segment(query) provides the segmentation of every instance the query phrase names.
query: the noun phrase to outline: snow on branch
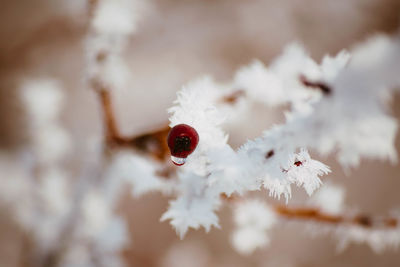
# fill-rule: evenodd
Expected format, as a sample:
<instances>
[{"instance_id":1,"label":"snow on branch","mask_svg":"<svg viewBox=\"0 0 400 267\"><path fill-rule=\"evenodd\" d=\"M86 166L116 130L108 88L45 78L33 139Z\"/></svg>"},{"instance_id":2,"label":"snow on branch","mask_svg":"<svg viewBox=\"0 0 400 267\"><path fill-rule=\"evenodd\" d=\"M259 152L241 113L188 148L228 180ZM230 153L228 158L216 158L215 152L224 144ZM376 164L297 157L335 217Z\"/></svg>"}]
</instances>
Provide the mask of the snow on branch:
<instances>
[{"instance_id":1,"label":"snow on branch","mask_svg":"<svg viewBox=\"0 0 400 267\"><path fill-rule=\"evenodd\" d=\"M270 196L290 198L292 184L303 187L310 196L322 183L320 178L330 172L329 167L309 156L308 149L324 155L335 153L343 168L356 167L362 158L388 159L394 162L397 158L394 146L394 140L397 130L397 123L388 112L387 104L395 89L399 88L400 80L395 70L400 68L400 53L399 40L383 36L377 36L358 46L350 53L343 51L332 57L326 55L318 65L299 44L291 44L267 67L259 60L239 69L230 83L222 84L207 76L189 83L179 91L174 106L170 108L170 128L180 124L188 124L199 133L199 144L182 167L167 167L163 162L167 154L166 137L168 132L166 128L140 136L126 137L120 136L113 111L110 90L119 86L103 79L99 72L89 75L93 89L99 93L103 111L107 146L133 148L135 152L118 154L109 172L132 184L134 196L151 191L160 191L167 194L175 193L178 197L170 202L169 208L160 219L169 221L182 239L190 227L196 229L204 227L208 232L212 226L219 227L217 212L221 204L221 196L243 195L250 191L268 189ZM271 127L258 138L248 141L235 151L228 143L228 135L223 128L225 122L230 121L252 102L258 102L272 107L289 104L285 123ZM340 213L340 204L329 207L292 209L283 206L269 207L259 204L259 210L271 215L271 223L276 216L292 219L307 219L330 224L346 225L350 222L351 227L367 227L365 217L343 217ZM245 226L235 237L253 236L253 242L238 249L247 254L255 248L268 243L268 238L264 233L272 224L260 228L258 233ZM98 68L110 53L98 48L94 58ZM331 190L331 194L341 199L339 191ZM354 234L345 240L362 240ZM149 154L158 160L148 159ZM393 227L390 222L383 227ZM126 36L127 30L119 35Z\"/></svg>"},{"instance_id":2,"label":"snow on branch","mask_svg":"<svg viewBox=\"0 0 400 267\"><path fill-rule=\"evenodd\" d=\"M237 227L232 235L232 244L237 251L243 254L249 254L259 247L263 247L268 245L270 241L267 231L277 223L277 215L271 207L262 201L254 199L242 201L235 205L234 214L234 220Z\"/></svg>"},{"instance_id":3,"label":"snow on branch","mask_svg":"<svg viewBox=\"0 0 400 267\"><path fill-rule=\"evenodd\" d=\"M394 214L384 217L374 217L347 209L344 203L344 188L327 182L316 194L311 197L307 207L302 206L292 207L285 205L271 205L257 199L247 199L236 197L226 198L227 202L232 204L236 227L232 234L232 245L238 252L247 255L259 248L268 246L270 242L270 232L273 227L282 226L282 222L299 223L305 223L307 232L312 235L332 234L338 242L337 246L338 250L344 250L350 243L365 243L371 247L375 252L379 253L388 248L392 248L396 249L400 243L400 218L398 214Z\"/></svg>"},{"instance_id":4,"label":"snow on branch","mask_svg":"<svg viewBox=\"0 0 400 267\"><path fill-rule=\"evenodd\" d=\"M311 149L324 154L337 152L337 158L344 168L358 165L361 158L388 159L393 162L397 159L393 141L397 131L397 122L387 112L386 103L394 88L400 85L399 77L394 70L399 68L400 47L397 40L382 36L378 36L355 48L351 56L346 52L341 52L335 57L325 56L320 65L313 61L298 44L288 46L280 57L273 61L268 68L258 61L239 70L231 84L219 84L208 77L190 83L179 92L177 100L171 110L170 127L182 123L188 124L198 131L200 138L198 149L187 158L187 162L179 171L179 176L194 175L203 177L201 196L206 202L215 201L216 205L209 205L210 221L219 200L216 196L222 194L229 196L234 193L243 194L248 191L258 190L263 187L269 190L271 196L290 198L292 184L303 187L310 196L321 184L320 177L329 173L331 169L322 163L311 158L307 149ZM267 129L261 137L248 141L236 151L231 148L227 142L227 136L222 127L227 118L225 114L227 106L218 99L233 99L230 112L234 112L235 104L239 98L261 102L267 105L280 105L288 102L291 108L286 114L286 123ZM204 221L209 222L208 218L197 217L197 223L182 222L181 214L188 214L193 204L191 198L183 198L178 192L178 200L173 201L169 210L163 218L171 219L173 225L182 237L189 225L196 228ZM202 225L208 228L210 223Z\"/></svg>"}]
</instances>

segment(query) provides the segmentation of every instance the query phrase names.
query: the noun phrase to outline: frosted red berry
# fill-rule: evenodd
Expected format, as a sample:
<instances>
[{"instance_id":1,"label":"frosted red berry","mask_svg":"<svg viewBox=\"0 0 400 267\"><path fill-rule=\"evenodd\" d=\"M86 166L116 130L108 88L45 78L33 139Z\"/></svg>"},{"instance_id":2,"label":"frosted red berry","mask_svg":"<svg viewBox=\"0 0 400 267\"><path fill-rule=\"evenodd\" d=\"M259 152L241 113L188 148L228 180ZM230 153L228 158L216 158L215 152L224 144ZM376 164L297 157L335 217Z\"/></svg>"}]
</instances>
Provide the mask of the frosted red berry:
<instances>
[{"instance_id":1,"label":"frosted red berry","mask_svg":"<svg viewBox=\"0 0 400 267\"><path fill-rule=\"evenodd\" d=\"M187 156L191 154L195 149L199 141L199 136L196 130L192 127L186 124L180 124L173 127L170 131L167 138L168 146L171 152L172 160L175 165L183 165Z\"/></svg>"}]
</instances>

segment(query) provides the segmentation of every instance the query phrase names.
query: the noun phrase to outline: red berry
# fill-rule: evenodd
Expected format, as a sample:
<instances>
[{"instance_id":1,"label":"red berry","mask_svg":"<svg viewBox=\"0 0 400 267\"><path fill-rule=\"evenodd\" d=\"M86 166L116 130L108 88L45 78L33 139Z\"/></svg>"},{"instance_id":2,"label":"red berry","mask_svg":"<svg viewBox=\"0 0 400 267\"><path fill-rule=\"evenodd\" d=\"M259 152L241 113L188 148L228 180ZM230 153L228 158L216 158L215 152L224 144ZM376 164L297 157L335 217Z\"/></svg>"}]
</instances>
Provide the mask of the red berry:
<instances>
[{"instance_id":1,"label":"red berry","mask_svg":"<svg viewBox=\"0 0 400 267\"><path fill-rule=\"evenodd\" d=\"M199 141L199 136L196 130L192 127L188 125L184 124L180 124L173 127L170 131L168 135L168 144L172 157L171 157L174 164L178 165L183 165L187 156L191 154L195 149Z\"/></svg>"}]
</instances>

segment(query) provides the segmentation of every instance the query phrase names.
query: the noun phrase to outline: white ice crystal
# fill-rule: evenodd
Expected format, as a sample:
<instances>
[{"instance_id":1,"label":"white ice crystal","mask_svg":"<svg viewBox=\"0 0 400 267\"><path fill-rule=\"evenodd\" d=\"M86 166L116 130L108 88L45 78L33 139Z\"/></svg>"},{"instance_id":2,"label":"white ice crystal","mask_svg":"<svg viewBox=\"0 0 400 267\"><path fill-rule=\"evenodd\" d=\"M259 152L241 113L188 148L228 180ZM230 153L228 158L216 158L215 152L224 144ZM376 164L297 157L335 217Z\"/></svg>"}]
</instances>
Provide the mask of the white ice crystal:
<instances>
[{"instance_id":1,"label":"white ice crystal","mask_svg":"<svg viewBox=\"0 0 400 267\"><path fill-rule=\"evenodd\" d=\"M290 163L294 162L287 170L288 180L294 183L298 186L303 186L308 195L311 195L322 183L319 178L320 176L328 174L330 171L329 167L316 160L313 160L305 149L303 149L297 154L293 155L289 161Z\"/></svg>"},{"instance_id":2,"label":"white ice crystal","mask_svg":"<svg viewBox=\"0 0 400 267\"><path fill-rule=\"evenodd\" d=\"M241 149L242 152L246 152L250 160L253 164L252 168L257 170L257 176L261 177L263 182L263 186L269 190L270 196L279 197L283 194L287 201L291 195L291 184L295 184L304 188L309 195L317 188L321 185L320 176L324 175L330 172L329 167L316 160L311 159L308 153L305 149L301 149L299 153L296 153L295 139L290 135L285 133L285 127L275 127L270 130L265 132L263 137L246 143Z\"/></svg>"},{"instance_id":3,"label":"white ice crystal","mask_svg":"<svg viewBox=\"0 0 400 267\"><path fill-rule=\"evenodd\" d=\"M177 233L182 240L189 228L197 229L201 226L205 228L206 232L209 232L212 226L219 228L218 218L214 211L215 209L213 201L209 201L207 198L191 197L193 198L185 197L179 197L179 198L170 202L170 206L167 212L161 217L161 221L171 219L170 224L176 229Z\"/></svg>"},{"instance_id":4,"label":"white ice crystal","mask_svg":"<svg viewBox=\"0 0 400 267\"><path fill-rule=\"evenodd\" d=\"M148 158L145 158L138 155L130 152L125 151L117 154L114 158L113 163L108 171L110 179L116 179L127 183L132 185L132 193L136 198L146 193L153 191L167 191L170 187L165 179L163 180L159 178L156 174L157 169L158 165L155 161Z\"/></svg>"},{"instance_id":5,"label":"white ice crystal","mask_svg":"<svg viewBox=\"0 0 400 267\"><path fill-rule=\"evenodd\" d=\"M54 123L41 128L40 131L37 130L31 134L33 149L37 157L38 161L48 164L58 161L65 157L71 150L71 142L70 137L67 131L62 127L56 123Z\"/></svg>"},{"instance_id":6,"label":"white ice crystal","mask_svg":"<svg viewBox=\"0 0 400 267\"><path fill-rule=\"evenodd\" d=\"M218 85L209 77L204 77L190 83L182 88L182 90L178 92L176 101L174 102L175 106L171 107L168 111L172 114L170 118L170 126L172 127L182 123L187 124L196 129L200 137L199 143L196 151L204 152L211 148L221 146L227 142L227 136L221 128L221 124L226 120L217 109L216 105L221 95Z\"/></svg>"},{"instance_id":7,"label":"white ice crystal","mask_svg":"<svg viewBox=\"0 0 400 267\"><path fill-rule=\"evenodd\" d=\"M324 212L335 215L341 213L344 208L344 199L345 193L344 188L337 185L333 185L332 183L324 183L324 185L314 194L310 200L310 204L314 205L320 209Z\"/></svg>"},{"instance_id":8,"label":"white ice crystal","mask_svg":"<svg viewBox=\"0 0 400 267\"><path fill-rule=\"evenodd\" d=\"M57 80L51 79L41 78L43 79L28 79L23 82L20 89L21 96L26 108L28 113L31 117L32 126L42 126L43 124L47 124L54 121L59 115L62 108L63 100L63 96L59 82Z\"/></svg>"},{"instance_id":9,"label":"white ice crystal","mask_svg":"<svg viewBox=\"0 0 400 267\"><path fill-rule=\"evenodd\" d=\"M338 250L342 251L348 247L351 243L358 244L367 244L371 249L377 253L382 253L384 250L389 248L396 249L400 246L400 231L399 227L389 228L375 229L371 229L363 227L357 226L345 226L343 227L338 227L334 233L335 236L338 241Z\"/></svg>"},{"instance_id":10,"label":"white ice crystal","mask_svg":"<svg viewBox=\"0 0 400 267\"><path fill-rule=\"evenodd\" d=\"M22 84L20 89L21 97L24 103L29 116L30 116L29 123L31 135L32 148L37 160L44 164L51 164L60 160L70 151L71 141L68 134L58 121L58 118L62 109L64 96L58 81L53 79L28 79Z\"/></svg>"},{"instance_id":11,"label":"white ice crystal","mask_svg":"<svg viewBox=\"0 0 400 267\"><path fill-rule=\"evenodd\" d=\"M91 23L91 34L88 35L85 46L86 50L87 72L87 80L95 90L121 90L125 88L129 79L129 71L123 59L122 53L127 44L129 38L136 30L138 21L145 8L145 2L141 1L121 0L100 0L96 5L95 11Z\"/></svg>"},{"instance_id":12,"label":"white ice crystal","mask_svg":"<svg viewBox=\"0 0 400 267\"><path fill-rule=\"evenodd\" d=\"M96 9L94 17L92 20L92 27L101 34L120 35L127 35L132 33L136 30L137 26L136 24L138 19L138 11L136 7L139 3L138 1L122 0L100 0Z\"/></svg>"},{"instance_id":13,"label":"white ice crystal","mask_svg":"<svg viewBox=\"0 0 400 267\"><path fill-rule=\"evenodd\" d=\"M234 220L237 225L241 227L245 227L249 226L259 229L268 229L272 227L276 222L276 214L266 203L256 199L248 199L238 203L234 211Z\"/></svg>"},{"instance_id":14,"label":"white ice crystal","mask_svg":"<svg viewBox=\"0 0 400 267\"><path fill-rule=\"evenodd\" d=\"M180 176L181 183L179 186L180 195L177 199L170 201L170 205L167 211L161 216L161 221L167 220L171 220L170 223L176 230L181 239L183 238L189 228L197 229L203 226L208 233L212 226L219 228L218 218L215 212L219 205L219 195L207 188L204 178L193 173L187 173Z\"/></svg>"},{"instance_id":15,"label":"white ice crystal","mask_svg":"<svg viewBox=\"0 0 400 267\"><path fill-rule=\"evenodd\" d=\"M60 216L65 215L68 211L70 207L70 203L68 191L68 185L67 176L62 170L53 167L53 168L47 170L44 175L43 175L39 185L40 195L47 211L55 216Z\"/></svg>"},{"instance_id":16,"label":"white ice crystal","mask_svg":"<svg viewBox=\"0 0 400 267\"><path fill-rule=\"evenodd\" d=\"M224 193L229 196L234 193L243 194L248 191L258 190L262 186L268 189L271 196L290 198L292 184L303 187L310 196L322 184L320 178L330 172L329 167L318 161L311 158L306 149L313 149L323 154L337 152L337 159L344 167L357 165L362 157L396 160L394 141L397 130L397 123L387 112L385 105L393 87L400 84L400 80L393 70L398 66L400 51L398 41L383 37L378 37L356 48L350 60L350 54L344 50L333 57L325 55L320 65L315 62L299 44L293 44L286 47L282 55L278 57L267 67L258 61L237 71L233 82L228 86L218 84L208 77L190 83L179 92L177 101L171 109L170 126L185 123L193 127L198 131L200 138L199 146L189 158L187 164L181 168L182 173L194 173L205 178L206 184L201 186L205 192L213 192L212 197L204 198L210 211L217 206L211 204L218 194ZM272 106L290 103L290 109L286 114L286 122L266 130L261 137L247 141L237 152L228 145L226 135L221 127L226 118L223 111L226 107L221 100L224 94L243 90L242 98L250 99ZM177 217L179 207L189 200L186 194L183 198L178 192L178 200L172 203L176 211L167 214L170 219ZM202 216L190 224L196 227L201 224ZM330 212L336 212L340 204L328 208ZM365 61L366 55L370 53L372 57ZM187 226L183 228L185 233Z\"/></svg>"},{"instance_id":17,"label":"white ice crystal","mask_svg":"<svg viewBox=\"0 0 400 267\"><path fill-rule=\"evenodd\" d=\"M82 211L82 224L80 227L84 235L91 237L95 237L104 230L110 220L111 212L107 202L103 197L101 193L96 191L92 191L87 193L83 201L82 208L81 213Z\"/></svg>"},{"instance_id":18,"label":"white ice crystal","mask_svg":"<svg viewBox=\"0 0 400 267\"><path fill-rule=\"evenodd\" d=\"M324 56L323 58L320 66L321 70L321 76L318 78L325 82L330 83L336 78L340 71L344 70L344 69L349 62L351 58L350 54L348 52L343 50L333 57L328 55Z\"/></svg>"},{"instance_id":19,"label":"white ice crystal","mask_svg":"<svg viewBox=\"0 0 400 267\"><path fill-rule=\"evenodd\" d=\"M250 254L256 249L268 245L270 241L267 231L277 223L276 215L273 210L264 203L258 200L246 200L238 204L234 212L234 220L236 224L236 228L232 235L232 244L237 251L244 254Z\"/></svg>"},{"instance_id":20,"label":"white ice crystal","mask_svg":"<svg viewBox=\"0 0 400 267\"><path fill-rule=\"evenodd\" d=\"M126 223L122 218L114 216L108 223L101 233L96 237L96 249L104 253L117 252L124 248L129 242L128 235L129 237L128 228Z\"/></svg>"},{"instance_id":21,"label":"white ice crystal","mask_svg":"<svg viewBox=\"0 0 400 267\"><path fill-rule=\"evenodd\" d=\"M111 39L107 36L99 35L94 35L86 40L87 72L87 80L91 83L95 84L96 89L107 90L122 91L128 83L129 79L129 70L121 54L125 44L125 38L117 38L117 40Z\"/></svg>"},{"instance_id":22,"label":"white ice crystal","mask_svg":"<svg viewBox=\"0 0 400 267\"><path fill-rule=\"evenodd\" d=\"M265 103L270 106L279 105L287 101L287 96L284 91L282 85L281 81L272 73L266 68L262 62L258 61L254 61L253 63L240 69L236 74L234 82L234 87L238 88L245 89L248 97L253 99L257 101L261 101Z\"/></svg>"},{"instance_id":23,"label":"white ice crystal","mask_svg":"<svg viewBox=\"0 0 400 267\"><path fill-rule=\"evenodd\" d=\"M208 170L211 172L207 179L208 185L216 190L229 196L233 193L237 193L240 195L247 191L252 191L260 189L261 180L252 169L253 167L248 156L243 153L236 153L230 146L226 145L226 146L210 151L207 155L209 159L209 165Z\"/></svg>"},{"instance_id":24,"label":"white ice crystal","mask_svg":"<svg viewBox=\"0 0 400 267\"><path fill-rule=\"evenodd\" d=\"M315 80L319 80L323 79L328 81L338 73L348 61L348 54L342 51L336 58L324 57L321 67L309 57L301 45L294 43L286 47L283 53L272 62L269 67L265 67L262 62L256 61L238 70L234 78L233 87L240 88L245 91L247 97L270 106L281 105L287 103L291 103L293 108L298 110L306 108L311 100L316 96L318 92L306 89L301 83L300 77L305 75L308 79Z\"/></svg>"},{"instance_id":25,"label":"white ice crystal","mask_svg":"<svg viewBox=\"0 0 400 267\"><path fill-rule=\"evenodd\" d=\"M254 229L250 227L243 227L234 231L232 234L231 240L234 247L239 253L243 254L248 255L255 251L256 249L261 248L267 246L270 242L268 235L263 231L259 231L259 229Z\"/></svg>"}]
</instances>

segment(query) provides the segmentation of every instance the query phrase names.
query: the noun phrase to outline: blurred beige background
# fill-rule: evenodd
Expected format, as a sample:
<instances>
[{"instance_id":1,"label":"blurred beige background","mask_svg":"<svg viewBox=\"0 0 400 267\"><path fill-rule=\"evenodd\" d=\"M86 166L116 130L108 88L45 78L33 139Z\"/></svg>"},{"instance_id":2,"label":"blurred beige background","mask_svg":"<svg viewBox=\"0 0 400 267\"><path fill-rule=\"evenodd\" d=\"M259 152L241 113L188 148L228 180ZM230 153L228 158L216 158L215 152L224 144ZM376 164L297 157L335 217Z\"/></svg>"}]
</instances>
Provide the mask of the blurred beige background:
<instances>
[{"instance_id":1,"label":"blurred beige background","mask_svg":"<svg viewBox=\"0 0 400 267\"><path fill-rule=\"evenodd\" d=\"M204 74L210 74L222 81L229 80L236 69L256 58L266 62L278 55L285 44L297 40L304 44L316 61L327 53L334 54L343 48L350 49L353 45L378 32L393 34L400 28L400 0L246 0L154 0L147 3L137 31L124 54L131 73L129 84L125 90L114 92L119 124L125 134L141 133L158 127L168 120L167 109L175 98L175 92L186 82ZM74 142L74 153L85 159L85 143L101 136L100 112L96 97L85 85L84 78L85 67L84 40L87 29L86 2L78 0L1 0L0 7L0 149L13 151L26 142L25 117L15 91L24 78L51 77L60 80L67 95L66 109L63 115L63 122L72 134ZM121 203L121 213L127 216L133 244L123 253L129 266L361 266L400 266L400 251L389 250L377 255L365 245L353 245L341 254L336 252L336 244L332 237L323 235L313 238L302 223L285 224L273 231L271 246L246 257L238 255L230 246L229 235L232 227L231 210L227 207L220 212L222 230L214 229L207 235L203 230L191 231L182 242L167 222L160 223L159 218L166 208L168 199L155 193L135 200L127 192ZM346 176L337 163L331 159L324 160L334 171L328 178L346 187L346 204L371 214L382 215L394 209L400 209L400 165L393 166L388 163L363 161L361 167ZM18 259L23 251L19 242L21 234L2 210L0 221L0 266L18 266ZM232 144L238 145L248 138L256 136L272 123L283 119L280 113L255 106L253 111L256 116L250 121L229 128ZM400 96L391 103L396 118L400 118ZM305 192L296 192L290 204L299 203L306 198ZM400 151L400 142L398 137L397 147Z\"/></svg>"}]
</instances>

